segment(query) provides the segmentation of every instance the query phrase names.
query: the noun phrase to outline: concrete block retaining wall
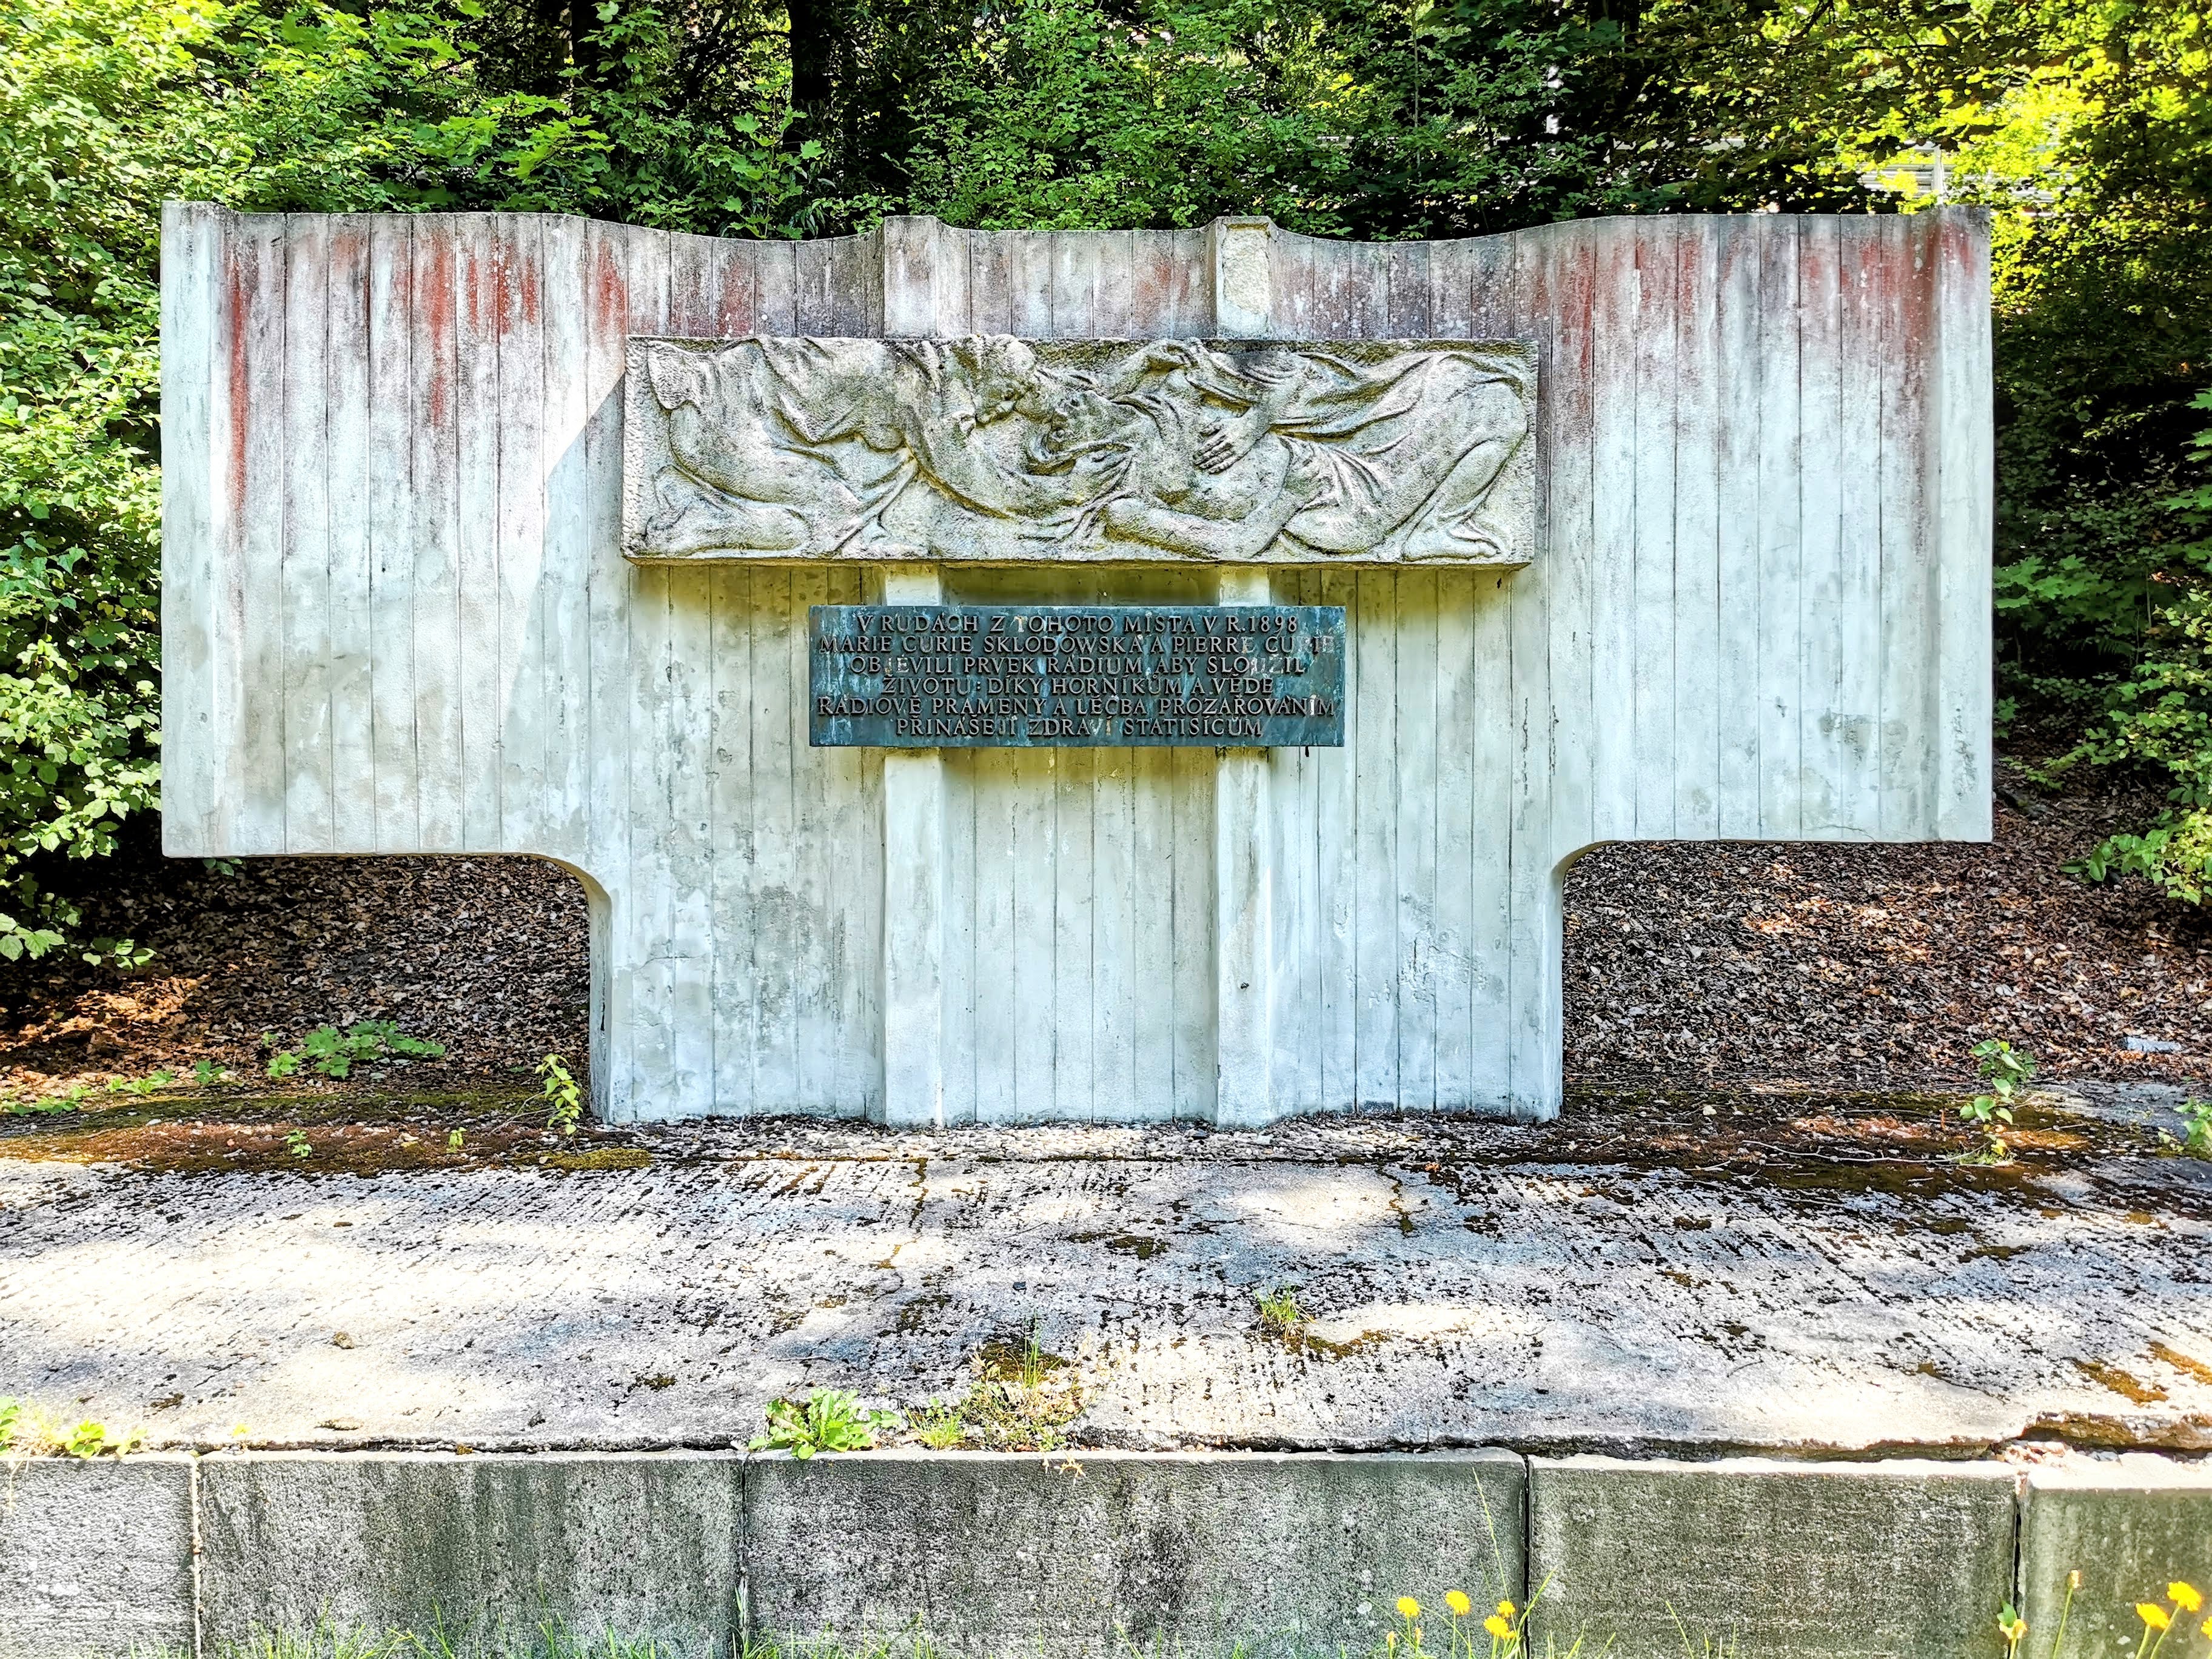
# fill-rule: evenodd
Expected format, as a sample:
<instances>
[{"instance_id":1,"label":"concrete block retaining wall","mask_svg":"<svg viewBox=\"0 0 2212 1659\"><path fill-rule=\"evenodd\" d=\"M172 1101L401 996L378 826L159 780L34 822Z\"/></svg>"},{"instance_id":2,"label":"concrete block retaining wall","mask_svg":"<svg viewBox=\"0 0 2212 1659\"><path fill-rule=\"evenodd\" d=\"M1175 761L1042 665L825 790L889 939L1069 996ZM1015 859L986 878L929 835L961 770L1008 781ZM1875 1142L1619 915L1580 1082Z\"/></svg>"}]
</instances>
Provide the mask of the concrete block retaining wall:
<instances>
[{"instance_id":1,"label":"concrete block retaining wall","mask_svg":"<svg viewBox=\"0 0 2212 1659\"><path fill-rule=\"evenodd\" d=\"M2132 1622L2128 1607L2176 1577L2212 1582L2212 1465L2136 1456L2023 1472L2001 1462L1634 1462L1602 1458L1527 1459L1504 1450L1376 1455L1069 1453L1049 1456L895 1452L808 1461L730 1454L239 1454L13 1467L0 1512L0 1656L27 1659L222 1652L256 1628L447 1626L525 1639L542 1623L663 1638L672 1653L726 1654L744 1620L757 1637L882 1636L911 1626L951 1653L1083 1659L1129 1651L1360 1656L1378 1644L1396 1597L1411 1593L1437 1617L1446 1589L1523 1602L1541 1585L1534 1647L1671 1656L1713 1639L1745 1656L2000 1656L1996 1610L2019 1601L2045 1650L2069 1571L2081 1571L2065 1655L2109 1653Z\"/></svg>"}]
</instances>

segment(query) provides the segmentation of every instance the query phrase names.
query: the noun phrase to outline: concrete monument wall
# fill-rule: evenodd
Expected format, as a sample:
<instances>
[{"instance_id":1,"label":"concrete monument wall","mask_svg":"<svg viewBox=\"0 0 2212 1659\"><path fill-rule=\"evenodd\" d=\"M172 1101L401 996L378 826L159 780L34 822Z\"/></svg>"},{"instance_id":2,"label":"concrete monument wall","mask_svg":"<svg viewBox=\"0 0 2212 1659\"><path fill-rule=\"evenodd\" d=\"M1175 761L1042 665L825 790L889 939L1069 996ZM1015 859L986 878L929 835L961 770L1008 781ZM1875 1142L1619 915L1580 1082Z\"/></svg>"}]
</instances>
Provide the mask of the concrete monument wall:
<instances>
[{"instance_id":1,"label":"concrete monument wall","mask_svg":"<svg viewBox=\"0 0 2212 1659\"><path fill-rule=\"evenodd\" d=\"M1560 880L1578 852L1613 839L1977 839L1989 834L1990 430L1986 227L1979 216L1616 219L1443 244L1339 245L1237 220L1180 233L984 234L896 219L872 235L797 244L724 241L557 217L254 216L173 204L163 252L165 837L174 855L513 852L554 858L583 875L592 902L594 1109L616 1120L757 1112L864 1113L904 1123L1180 1116L1241 1124L1324 1109L1467 1109L1540 1118L1559 1104ZM1527 343L1535 352L1528 547L1475 562L1343 561L1277 539L1261 562L1153 546L1119 562L933 562L679 539L681 557L624 557L623 367L634 337L981 337ZM807 608L864 601L1335 605L1347 612L1344 748L875 750L808 746Z\"/></svg>"}]
</instances>

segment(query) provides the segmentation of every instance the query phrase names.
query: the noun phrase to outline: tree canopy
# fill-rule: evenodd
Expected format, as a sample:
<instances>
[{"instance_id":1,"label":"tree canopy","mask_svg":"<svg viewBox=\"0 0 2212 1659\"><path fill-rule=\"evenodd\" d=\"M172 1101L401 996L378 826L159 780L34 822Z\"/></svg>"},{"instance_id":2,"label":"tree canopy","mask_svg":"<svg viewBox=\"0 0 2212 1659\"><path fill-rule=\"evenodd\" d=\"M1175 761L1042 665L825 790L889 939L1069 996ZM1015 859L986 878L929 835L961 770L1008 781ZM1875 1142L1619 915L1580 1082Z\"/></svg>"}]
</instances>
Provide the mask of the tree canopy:
<instances>
[{"instance_id":1,"label":"tree canopy","mask_svg":"<svg viewBox=\"0 0 2212 1659\"><path fill-rule=\"evenodd\" d=\"M2175 790L2171 811L2105 849L2088 873L2133 871L2200 901L2212 856L2212 665L2205 637L2212 520L2201 393L2212 380L2212 40L2203 9L2132 0L0 0L0 881L14 896L0 922L0 955L46 951L71 937L72 913L48 888L56 860L111 852L120 822L154 809L158 785L157 230L161 199L192 196L258 210L558 210L723 235L799 236L860 228L901 211L983 228L1166 228L1258 212L1300 232L1379 239L1463 235L1595 214L1711 211L1912 211L1936 199L1987 203L1997 225L2000 710L2058 738L2051 775L2088 763L2147 767Z\"/></svg>"}]
</instances>

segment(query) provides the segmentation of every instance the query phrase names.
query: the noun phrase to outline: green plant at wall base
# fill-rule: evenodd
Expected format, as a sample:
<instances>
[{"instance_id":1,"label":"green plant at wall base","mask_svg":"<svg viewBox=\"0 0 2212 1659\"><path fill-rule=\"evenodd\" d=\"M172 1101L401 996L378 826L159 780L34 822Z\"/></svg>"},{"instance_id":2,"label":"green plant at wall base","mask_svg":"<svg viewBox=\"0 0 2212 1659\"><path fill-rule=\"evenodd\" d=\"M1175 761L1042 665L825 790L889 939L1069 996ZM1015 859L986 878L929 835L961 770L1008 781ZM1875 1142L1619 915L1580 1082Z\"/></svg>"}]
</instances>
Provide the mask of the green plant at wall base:
<instances>
[{"instance_id":1,"label":"green plant at wall base","mask_svg":"<svg viewBox=\"0 0 2212 1659\"><path fill-rule=\"evenodd\" d=\"M863 1410L856 1395L845 1390L812 1389L803 1403L787 1400L772 1401L767 1410L768 1430L748 1443L750 1449L783 1449L803 1461L818 1453L873 1449L878 1432L894 1432L904 1425L896 1412Z\"/></svg>"},{"instance_id":2,"label":"green plant at wall base","mask_svg":"<svg viewBox=\"0 0 2212 1659\"><path fill-rule=\"evenodd\" d=\"M286 1133L284 1142L287 1152L295 1158L307 1158L312 1154L313 1148L308 1138L304 1133L295 1129Z\"/></svg>"},{"instance_id":3,"label":"green plant at wall base","mask_svg":"<svg viewBox=\"0 0 2212 1659\"><path fill-rule=\"evenodd\" d=\"M28 1401L0 1396L0 1453L15 1459L65 1456L88 1462L106 1455L121 1457L144 1443L143 1431L134 1430L122 1436L112 1435L103 1423L88 1419L71 1424Z\"/></svg>"},{"instance_id":4,"label":"green plant at wall base","mask_svg":"<svg viewBox=\"0 0 2212 1659\"><path fill-rule=\"evenodd\" d=\"M368 1021L356 1023L343 1032L328 1024L310 1030L297 1050L277 1050L270 1058L266 1069L271 1079L295 1076L304 1064L328 1079L346 1079L356 1064L441 1057L446 1053L443 1045L405 1036L393 1021ZM263 1045L274 1048L274 1035L264 1032Z\"/></svg>"},{"instance_id":5,"label":"green plant at wall base","mask_svg":"<svg viewBox=\"0 0 2212 1659\"><path fill-rule=\"evenodd\" d=\"M908 1425L915 1441L933 1451L957 1449L966 1438L966 1429L958 1407L933 1401L912 1413Z\"/></svg>"},{"instance_id":6,"label":"green plant at wall base","mask_svg":"<svg viewBox=\"0 0 2212 1659\"><path fill-rule=\"evenodd\" d=\"M1961 1118L1983 1128L1988 1139L1980 1152L1966 1155L1965 1161L1987 1164L2004 1163L2011 1155L2000 1126L2010 1127L2015 1120L2012 1103L2019 1091L2035 1073L2037 1063L2032 1053L2014 1048L2008 1040L1992 1038L1978 1044L1972 1052L1989 1092L1978 1095L1961 1107Z\"/></svg>"},{"instance_id":7,"label":"green plant at wall base","mask_svg":"<svg viewBox=\"0 0 2212 1659\"><path fill-rule=\"evenodd\" d=\"M2179 1139L2161 1129L2160 1138L2161 1149L2203 1158L2212 1158L2212 1103L2191 1098L2184 1102L2177 1109L2184 1126L2184 1133Z\"/></svg>"},{"instance_id":8,"label":"green plant at wall base","mask_svg":"<svg viewBox=\"0 0 2212 1659\"><path fill-rule=\"evenodd\" d=\"M543 1079L542 1097L548 1106L547 1127L565 1136L574 1133L580 1123L582 1111L581 1091L560 1055L548 1054L538 1065L535 1073Z\"/></svg>"}]
</instances>

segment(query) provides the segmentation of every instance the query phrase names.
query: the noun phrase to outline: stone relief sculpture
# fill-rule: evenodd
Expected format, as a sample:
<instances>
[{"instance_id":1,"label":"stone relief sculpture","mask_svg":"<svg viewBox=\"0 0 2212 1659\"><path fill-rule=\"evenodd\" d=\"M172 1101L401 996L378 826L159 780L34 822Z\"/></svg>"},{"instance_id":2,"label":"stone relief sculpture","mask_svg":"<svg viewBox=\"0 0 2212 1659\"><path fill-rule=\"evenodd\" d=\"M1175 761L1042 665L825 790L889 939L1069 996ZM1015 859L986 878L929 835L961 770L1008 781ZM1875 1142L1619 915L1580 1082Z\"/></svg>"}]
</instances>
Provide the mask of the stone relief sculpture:
<instances>
[{"instance_id":1,"label":"stone relief sculpture","mask_svg":"<svg viewBox=\"0 0 2212 1659\"><path fill-rule=\"evenodd\" d=\"M848 559L983 562L1437 562L1520 567L1534 556L1533 352L1523 344L1455 342L1029 341L983 335L945 341L763 337L735 341L632 340L628 355L624 549L633 559Z\"/></svg>"}]
</instances>

